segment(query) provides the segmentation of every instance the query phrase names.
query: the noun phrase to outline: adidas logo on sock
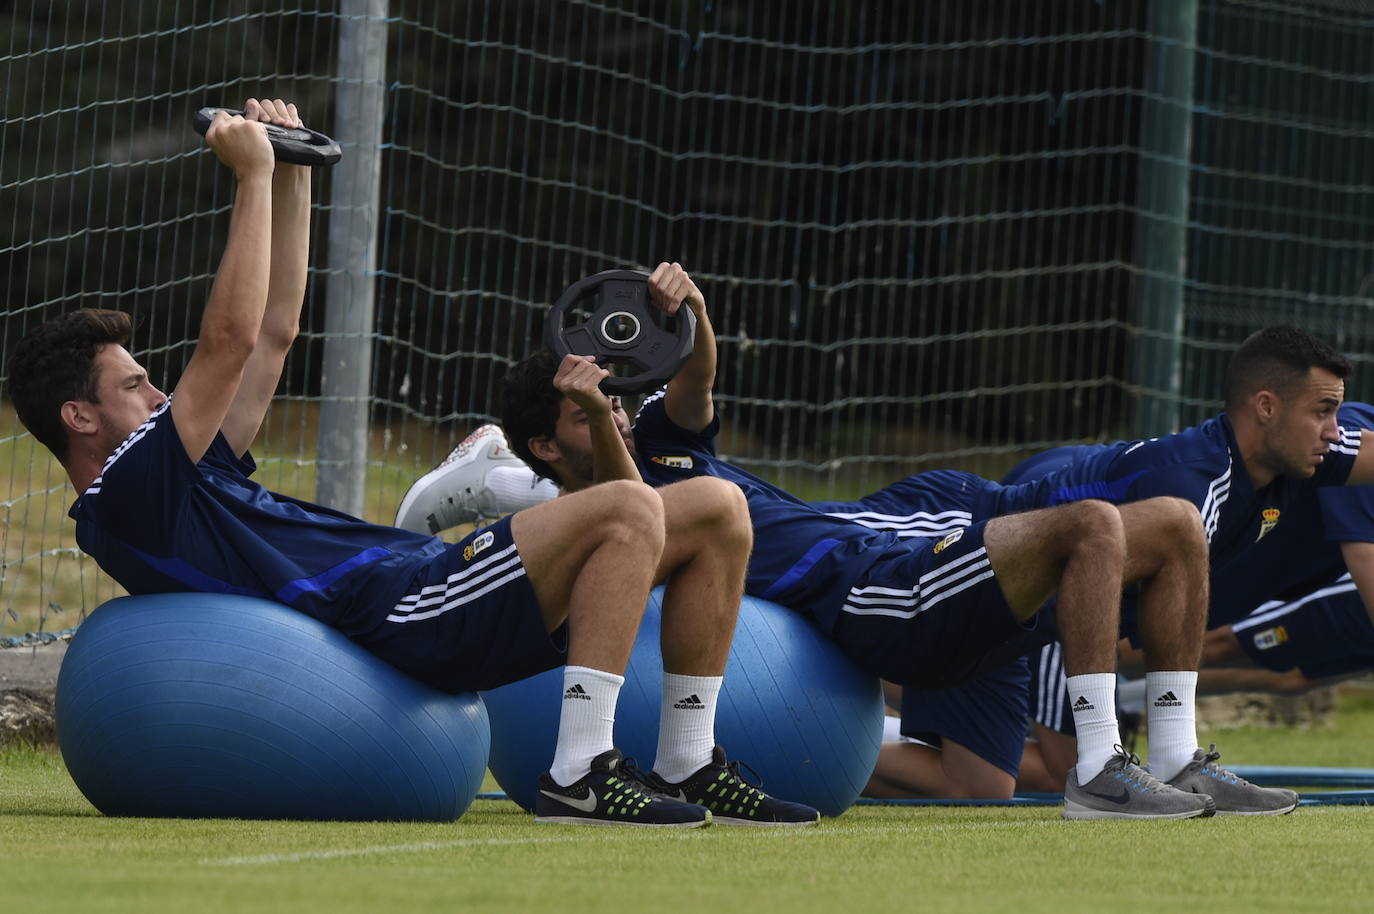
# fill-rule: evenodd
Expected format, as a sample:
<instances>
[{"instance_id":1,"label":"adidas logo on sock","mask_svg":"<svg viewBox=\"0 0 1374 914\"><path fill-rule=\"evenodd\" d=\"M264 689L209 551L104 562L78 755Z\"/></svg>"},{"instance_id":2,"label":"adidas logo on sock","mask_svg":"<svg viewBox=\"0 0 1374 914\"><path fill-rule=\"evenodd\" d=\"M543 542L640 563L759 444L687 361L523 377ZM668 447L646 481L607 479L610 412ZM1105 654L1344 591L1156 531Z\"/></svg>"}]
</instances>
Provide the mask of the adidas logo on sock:
<instances>
[{"instance_id":1,"label":"adidas logo on sock","mask_svg":"<svg viewBox=\"0 0 1374 914\"><path fill-rule=\"evenodd\" d=\"M704 710L704 705L696 693L684 698L673 704L673 709L684 710Z\"/></svg>"},{"instance_id":2,"label":"adidas logo on sock","mask_svg":"<svg viewBox=\"0 0 1374 914\"><path fill-rule=\"evenodd\" d=\"M1093 710L1095 710L1095 706L1084 696L1080 695L1075 703L1073 704L1072 709L1075 712Z\"/></svg>"},{"instance_id":3,"label":"adidas logo on sock","mask_svg":"<svg viewBox=\"0 0 1374 914\"><path fill-rule=\"evenodd\" d=\"M565 691L564 698L566 700L576 699L585 700L591 700L591 697L580 684L574 684Z\"/></svg>"},{"instance_id":4,"label":"adidas logo on sock","mask_svg":"<svg viewBox=\"0 0 1374 914\"><path fill-rule=\"evenodd\" d=\"M1184 703L1177 699L1174 693L1170 690L1157 697L1153 704L1156 707L1181 707Z\"/></svg>"}]
</instances>

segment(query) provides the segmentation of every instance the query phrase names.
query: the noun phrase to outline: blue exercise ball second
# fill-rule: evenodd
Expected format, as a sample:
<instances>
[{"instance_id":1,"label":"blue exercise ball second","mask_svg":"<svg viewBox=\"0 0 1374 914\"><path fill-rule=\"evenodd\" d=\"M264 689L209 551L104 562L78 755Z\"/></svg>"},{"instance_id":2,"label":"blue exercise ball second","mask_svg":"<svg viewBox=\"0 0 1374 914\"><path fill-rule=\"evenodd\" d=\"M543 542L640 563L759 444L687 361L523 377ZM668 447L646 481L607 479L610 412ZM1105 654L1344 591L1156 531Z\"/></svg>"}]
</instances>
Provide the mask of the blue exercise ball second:
<instances>
[{"instance_id":1,"label":"blue exercise ball second","mask_svg":"<svg viewBox=\"0 0 1374 914\"><path fill-rule=\"evenodd\" d=\"M872 773L882 740L883 704L879 680L863 672L803 615L763 599L744 597L717 708L716 737L731 759L740 759L757 773L764 789L773 795L814 806L827 816L837 816L854 803ZM508 796L528 811L533 808L538 776L549 768L556 745L563 679L561 670L553 670L482 694L490 715L492 734L490 770ZM662 679L662 658L660 645L662 587L653 591L635 643L616 711L615 745L647 769L656 753Z\"/></svg>"},{"instance_id":2,"label":"blue exercise ball second","mask_svg":"<svg viewBox=\"0 0 1374 914\"><path fill-rule=\"evenodd\" d=\"M447 695L404 675L327 625L278 603L249 597L197 592L119 598L102 605L78 628L64 659L56 690L56 724L62 756L77 787L98 810L110 816L271 819L453 821L465 812L482 784L489 750L487 711L475 693Z\"/></svg>"}]
</instances>

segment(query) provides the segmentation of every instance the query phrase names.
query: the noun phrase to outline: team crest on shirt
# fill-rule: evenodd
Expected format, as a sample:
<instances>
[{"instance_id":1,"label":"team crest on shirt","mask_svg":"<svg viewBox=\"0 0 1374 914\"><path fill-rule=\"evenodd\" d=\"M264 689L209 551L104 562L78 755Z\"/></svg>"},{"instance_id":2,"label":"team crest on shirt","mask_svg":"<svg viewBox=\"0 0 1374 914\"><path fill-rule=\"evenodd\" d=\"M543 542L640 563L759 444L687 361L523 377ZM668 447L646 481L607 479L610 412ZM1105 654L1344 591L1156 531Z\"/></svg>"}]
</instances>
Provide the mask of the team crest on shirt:
<instances>
[{"instance_id":1,"label":"team crest on shirt","mask_svg":"<svg viewBox=\"0 0 1374 914\"><path fill-rule=\"evenodd\" d=\"M1280 625L1257 633L1254 637L1254 644L1258 650L1267 650L1276 647L1288 641L1288 634L1284 626Z\"/></svg>"},{"instance_id":2,"label":"team crest on shirt","mask_svg":"<svg viewBox=\"0 0 1374 914\"><path fill-rule=\"evenodd\" d=\"M694 466L694 462L691 456L656 456L651 458L651 462L670 468L677 469L692 469Z\"/></svg>"},{"instance_id":3,"label":"team crest on shirt","mask_svg":"<svg viewBox=\"0 0 1374 914\"><path fill-rule=\"evenodd\" d=\"M464 559L470 561L478 554L492 545L494 541L494 535L490 530L483 533L466 546L463 551L463 555Z\"/></svg>"},{"instance_id":4,"label":"team crest on shirt","mask_svg":"<svg viewBox=\"0 0 1374 914\"><path fill-rule=\"evenodd\" d=\"M934 553L938 554L948 547L959 541L964 534L964 530L961 528L950 533L937 543L934 548Z\"/></svg>"},{"instance_id":5,"label":"team crest on shirt","mask_svg":"<svg viewBox=\"0 0 1374 914\"><path fill-rule=\"evenodd\" d=\"M1262 515L1262 521L1256 541L1261 539L1270 532L1279 523L1281 511L1277 508L1268 508L1263 510Z\"/></svg>"}]
</instances>

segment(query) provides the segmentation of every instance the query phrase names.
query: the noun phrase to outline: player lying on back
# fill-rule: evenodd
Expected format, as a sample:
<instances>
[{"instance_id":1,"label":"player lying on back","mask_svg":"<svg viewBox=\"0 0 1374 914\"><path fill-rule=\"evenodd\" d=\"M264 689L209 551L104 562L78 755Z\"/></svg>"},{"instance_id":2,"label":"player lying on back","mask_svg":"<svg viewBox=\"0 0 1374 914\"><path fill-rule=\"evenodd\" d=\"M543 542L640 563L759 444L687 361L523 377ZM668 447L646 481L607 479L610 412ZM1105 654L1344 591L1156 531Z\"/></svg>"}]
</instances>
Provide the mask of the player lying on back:
<instances>
[{"instance_id":1,"label":"player lying on back","mask_svg":"<svg viewBox=\"0 0 1374 914\"><path fill-rule=\"evenodd\" d=\"M1196 669L1205 596L1205 545L1197 512L1174 499L1143 500L1112 517L1096 499L1036 512L992 517L1007 501L1000 486L970 475L948 471L925 475L915 483L936 512L956 519L917 538L830 516L715 456L714 439L718 425L711 394L715 373L715 341L700 293L676 265L663 264L650 280L654 300L668 311L684 302L698 313L695 355L662 393L646 400L633 429L615 402L589 415L561 395L564 390L581 390L584 398L607 373L588 361L537 355L518 366L509 382L505 424L516 451L541 475L574 492L605 476L640 477L657 484L710 475L734 481L749 500L756 545L746 580L747 592L805 611L865 669L905 685L942 685L972 675L1018 639L1049 592L1058 591L1057 628L1084 648L1071 653L1070 664L1083 699L1076 712L1094 734L1091 745L1079 740L1078 781L1068 792L1065 813L1071 817L1185 816L1210 813L1212 804L1151 778L1120 750L1114 712L1100 713L1115 686L1114 658L1098 652L1103 629L1114 632L1121 580L1108 572L1107 559L1119 550L1125 578L1144 581L1147 607L1141 610L1151 656L1161 669L1189 674ZM441 513L440 476L455 480L448 492L481 488L459 458L420 482L427 495L403 502L401 523L425 522ZM1191 759L1197 747L1189 708L1159 725L1156 732L1178 731L1178 753ZM468 455L501 450L496 438L489 433Z\"/></svg>"},{"instance_id":2,"label":"player lying on back","mask_svg":"<svg viewBox=\"0 0 1374 914\"><path fill-rule=\"evenodd\" d=\"M746 506L737 489L717 480L692 480L692 486L656 489L627 480L525 510L456 544L376 524L268 491L251 479L255 466L250 453L298 330L307 276L310 203L310 169L276 163L263 122L299 127L294 105L249 99L242 117L221 112L207 130L206 142L238 178L228 238L192 354L170 397L161 393L127 349L132 321L120 311L73 311L30 330L7 363L11 398L23 423L60 460L78 494L71 511L80 548L132 594L189 591L244 594L273 599L331 625L388 663L437 689L453 692L487 689L563 665L565 685L555 756L538 784L538 822L696 827L714 820L707 806L651 791L613 747L614 710L631 648L653 582L666 581L663 630L664 684L656 771L677 782L724 784L747 799L747 813L716 818L748 825L812 825L817 810L772 798L740 780L713 742L715 702L732 638L751 538ZM684 693L701 697L688 708L679 700Z\"/></svg>"}]
</instances>

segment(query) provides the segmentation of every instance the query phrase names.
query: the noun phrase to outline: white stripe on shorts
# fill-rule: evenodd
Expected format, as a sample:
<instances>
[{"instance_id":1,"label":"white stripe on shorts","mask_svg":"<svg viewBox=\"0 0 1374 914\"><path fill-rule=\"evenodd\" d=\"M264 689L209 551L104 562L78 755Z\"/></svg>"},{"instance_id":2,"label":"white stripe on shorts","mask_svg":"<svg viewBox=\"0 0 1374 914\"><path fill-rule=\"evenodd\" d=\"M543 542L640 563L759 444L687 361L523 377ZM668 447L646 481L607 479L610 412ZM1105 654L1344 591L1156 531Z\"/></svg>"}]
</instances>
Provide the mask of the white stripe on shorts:
<instances>
[{"instance_id":1,"label":"white stripe on shorts","mask_svg":"<svg viewBox=\"0 0 1374 914\"><path fill-rule=\"evenodd\" d=\"M1309 603L1330 596L1355 591L1357 588L1348 572L1328 586L1309 593L1296 600L1287 602L1276 600L1261 604L1250 616L1232 625L1233 632L1239 632L1262 625L1297 611Z\"/></svg>"},{"instance_id":2,"label":"white stripe on shorts","mask_svg":"<svg viewBox=\"0 0 1374 914\"><path fill-rule=\"evenodd\" d=\"M526 574L515 546L511 545L483 560L449 575L443 583L427 585L418 592L404 596L395 606L386 621L403 623L431 619L477 599Z\"/></svg>"},{"instance_id":3,"label":"white stripe on shorts","mask_svg":"<svg viewBox=\"0 0 1374 914\"><path fill-rule=\"evenodd\" d=\"M912 618L942 601L994 576L984 547L976 550L922 576L910 590L873 585L852 589L842 610L857 615L879 615L897 618Z\"/></svg>"}]
</instances>

